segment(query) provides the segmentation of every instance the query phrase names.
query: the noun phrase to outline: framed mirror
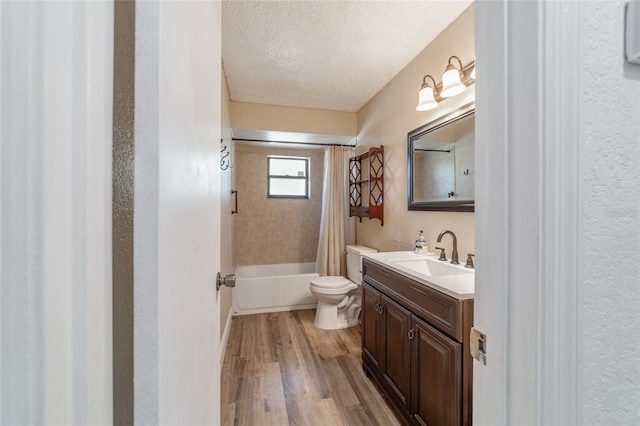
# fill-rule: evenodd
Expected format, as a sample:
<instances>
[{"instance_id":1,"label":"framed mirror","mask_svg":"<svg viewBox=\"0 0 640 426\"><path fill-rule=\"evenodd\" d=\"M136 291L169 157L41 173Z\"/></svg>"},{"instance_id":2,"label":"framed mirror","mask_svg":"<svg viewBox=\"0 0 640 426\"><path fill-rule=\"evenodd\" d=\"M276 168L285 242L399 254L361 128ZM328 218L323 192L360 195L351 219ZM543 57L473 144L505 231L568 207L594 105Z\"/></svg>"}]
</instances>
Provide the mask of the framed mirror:
<instances>
[{"instance_id":1,"label":"framed mirror","mask_svg":"<svg viewBox=\"0 0 640 426\"><path fill-rule=\"evenodd\" d=\"M408 133L407 141L408 145L408 209L430 211L474 211L475 185L474 181L475 123L475 103L470 103L451 113L437 119Z\"/></svg>"}]
</instances>

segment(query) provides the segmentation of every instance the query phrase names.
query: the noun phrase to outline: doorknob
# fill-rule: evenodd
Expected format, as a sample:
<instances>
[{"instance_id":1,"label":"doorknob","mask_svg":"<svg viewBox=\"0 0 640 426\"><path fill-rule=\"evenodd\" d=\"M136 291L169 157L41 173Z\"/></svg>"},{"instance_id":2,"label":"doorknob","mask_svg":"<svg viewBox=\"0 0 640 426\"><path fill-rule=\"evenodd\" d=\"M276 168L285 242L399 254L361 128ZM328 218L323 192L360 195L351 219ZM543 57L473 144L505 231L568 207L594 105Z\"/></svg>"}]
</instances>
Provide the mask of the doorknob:
<instances>
[{"instance_id":1,"label":"doorknob","mask_svg":"<svg viewBox=\"0 0 640 426\"><path fill-rule=\"evenodd\" d=\"M235 287L236 280L236 276L235 274L231 274L227 275L224 277L221 276L220 272L217 273L216 284L216 290L220 290L220 286Z\"/></svg>"}]
</instances>

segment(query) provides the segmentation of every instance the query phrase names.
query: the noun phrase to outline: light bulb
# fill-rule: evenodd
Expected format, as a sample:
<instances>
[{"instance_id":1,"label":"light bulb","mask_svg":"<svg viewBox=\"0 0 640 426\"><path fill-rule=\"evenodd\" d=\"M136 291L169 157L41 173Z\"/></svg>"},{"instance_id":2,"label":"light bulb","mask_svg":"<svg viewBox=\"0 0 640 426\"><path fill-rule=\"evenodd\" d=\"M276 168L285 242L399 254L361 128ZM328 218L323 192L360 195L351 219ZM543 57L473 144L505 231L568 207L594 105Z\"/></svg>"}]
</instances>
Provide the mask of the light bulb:
<instances>
[{"instance_id":1,"label":"light bulb","mask_svg":"<svg viewBox=\"0 0 640 426\"><path fill-rule=\"evenodd\" d=\"M423 85L419 92L419 100L418 104L416 108L417 111L424 111L429 110L434 108L438 105L435 100L434 95L433 88L427 85Z\"/></svg>"},{"instance_id":2,"label":"light bulb","mask_svg":"<svg viewBox=\"0 0 640 426\"><path fill-rule=\"evenodd\" d=\"M460 76L460 71L451 65L449 65L443 75L442 82L442 88L441 97L449 97L454 96L464 91L466 87L461 81Z\"/></svg>"},{"instance_id":3,"label":"light bulb","mask_svg":"<svg viewBox=\"0 0 640 426\"><path fill-rule=\"evenodd\" d=\"M436 85L435 81L431 75L424 75L423 82L421 88L419 92L419 100L418 104L416 108L417 111L424 111L429 110L435 108L438 104L435 99L434 89ZM427 83L427 79L430 79L432 82L432 87Z\"/></svg>"}]
</instances>

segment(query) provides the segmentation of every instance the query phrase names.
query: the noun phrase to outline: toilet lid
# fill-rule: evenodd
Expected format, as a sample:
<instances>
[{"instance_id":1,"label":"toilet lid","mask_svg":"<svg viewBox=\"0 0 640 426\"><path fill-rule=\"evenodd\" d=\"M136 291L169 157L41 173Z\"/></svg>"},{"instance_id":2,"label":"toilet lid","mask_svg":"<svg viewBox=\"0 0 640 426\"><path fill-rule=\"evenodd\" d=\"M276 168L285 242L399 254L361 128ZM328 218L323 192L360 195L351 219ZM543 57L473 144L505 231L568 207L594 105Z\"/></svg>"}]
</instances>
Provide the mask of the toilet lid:
<instances>
[{"instance_id":1,"label":"toilet lid","mask_svg":"<svg viewBox=\"0 0 640 426\"><path fill-rule=\"evenodd\" d=\"M343 277L339 276L325 276L312 279L310 284L316 287L327 288L337 288L346 286L353 283L351 281Z\"/></svg>"}]
</instances>

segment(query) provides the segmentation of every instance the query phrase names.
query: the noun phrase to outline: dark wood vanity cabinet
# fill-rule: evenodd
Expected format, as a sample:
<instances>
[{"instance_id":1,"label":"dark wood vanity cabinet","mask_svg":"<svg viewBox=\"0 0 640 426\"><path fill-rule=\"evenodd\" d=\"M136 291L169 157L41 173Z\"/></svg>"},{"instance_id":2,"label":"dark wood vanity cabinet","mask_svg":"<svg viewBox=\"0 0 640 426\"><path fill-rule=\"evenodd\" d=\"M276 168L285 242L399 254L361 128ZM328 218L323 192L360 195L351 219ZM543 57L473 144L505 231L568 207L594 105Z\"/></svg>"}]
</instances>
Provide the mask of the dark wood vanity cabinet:
<instances>
[{"instance_id":1,"label":"dark wood vanity cabinet","mask_svg":"<svg viewBox=\"0 0 640 426\"><path fill-rule=\"evenodd\" d=\"M383 377L387 384L404 406L408 407L409 403L411 379L410 375L411 347L408 335L411 325L411 313L386 297L382 295L383 307L383 315L385 319L385 323L383 329L384 336L383 338L385 354L385 367L383 373Z\"/></svg>"},{"instance_id":2,"label":"dark wood vanity cabinet","mask_svg":"<svg viewBox=\"0 0 640 426\"><path fill-rule=\"evenodd\" d=\"M413 331L415 329L413 357L411 365L414 369L412 373L413 384L412 391L412 415L419 424L434 425L454 425L461 424L461 375L462 371L461 358L461 344L449 338L419 319L413 318Z\"/></svg>"},{"instance_id":3,"label":"dark wood vanity cabinet","mask_svg":"<svg viewBox=\"0 0 640 426\"><path fill-rule=\"evenodd\" d=\"M375 367L380 373L384 381L402 404L408 407L411 384L409 366L411 358L410 347L410 342L407 337L411 324L411 317L410 312L370 286L364 285L363 290L364 309L363 314L363 358L367 357L367 363Z\"/></svg>"},{"instance_id":4,"label":"dark wood vanity cabinet","mask_svg":"<svg viewBox=\"0 0 640 426\"><path fill-rule=\"evenodd\" d=\"M469 336L473 315L473 300L458 300L364 259L363 264L363 287L362 354L364 371L378 382L407 424L431 425L471 425L472 360L469 351Z\"/></svg>"},{"instance_id":5,"label":"dark wood vanity cabinet","mask_svg":"<svg viewBox=\"0 0 640 426\"><path fill-rule=\"evenodd\" d=\"M364 285L362 289L362 296L363 300L362 305L362 357L367 359L367 363L373 367L382 371L383 351L384 349L382 335L383 320L381 308L382 304L382 294L370 286Z\"/></svg>"}]
</instances>

